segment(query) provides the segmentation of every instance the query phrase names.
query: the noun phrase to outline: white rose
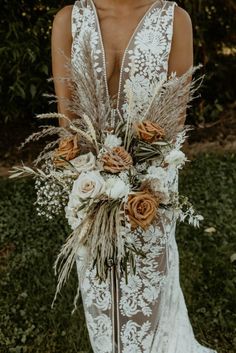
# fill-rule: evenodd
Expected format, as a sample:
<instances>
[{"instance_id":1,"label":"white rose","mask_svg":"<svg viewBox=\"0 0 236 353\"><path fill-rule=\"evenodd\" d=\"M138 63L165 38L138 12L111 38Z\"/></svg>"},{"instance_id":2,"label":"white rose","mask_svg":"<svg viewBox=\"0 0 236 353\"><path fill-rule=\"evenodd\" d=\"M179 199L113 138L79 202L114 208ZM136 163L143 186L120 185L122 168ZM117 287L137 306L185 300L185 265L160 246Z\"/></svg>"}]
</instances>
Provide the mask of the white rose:
<instances>
[{"instance_id":1,"label":"white rose","mask_svg":"<svg viewBox=\"0 0 236 353\"><path fill-rule=\"evenodd\" d=\"M129 192L129 184L125 184L125 182L119 178L108 178L106 182L106 187L105 192L109 198L116 199L125 197Z\"/></svg>"},{"instance_id":2,"label":"white rose","mask_svg":"<svg viewBox=\"0 0 236 353\"><path fill-rule=\"evenodd\" d=\"M119 146L122 144L122 139L113 134L108 134L105 139L104 144L107 147L111 148Z\"/></svg>"},{"instance_id":3,"label":"white rose","mask_svg":"<svg viewBox=\"0 0 236 353\"><path fill-rule=\"evenodd\" d=\"M103 193L104 192L105 182L104 180L98 171L90 171L86 172L82 172L74 183L73 185L72 192L73 197L78 197L81 199L94 198Z\"/></svg>"},{"instance_id":4,"label":"white rose","mask_svg":"<svg viewBox=\"0 0 236 353\"><path fill-rule=\"evenodd\" d=\"M175 168L180 168L187 160L186 156L185 155L182 151L174 149L165 157L164 162L171 166L173 166Z\"/></svg>"},{"instance_id":5,"label":"white rose","mask_svg":"<svg viewBox=\"0 0 236 353\"><path fill-rule=\"evenodd\" d=\"M82 155L79 156L71 160L70 163L76 168L79 173L85 171L89 171L94 169L95 167L96 159L94 155L90 152L89 153Z\"/></svg>"}]
</instances>

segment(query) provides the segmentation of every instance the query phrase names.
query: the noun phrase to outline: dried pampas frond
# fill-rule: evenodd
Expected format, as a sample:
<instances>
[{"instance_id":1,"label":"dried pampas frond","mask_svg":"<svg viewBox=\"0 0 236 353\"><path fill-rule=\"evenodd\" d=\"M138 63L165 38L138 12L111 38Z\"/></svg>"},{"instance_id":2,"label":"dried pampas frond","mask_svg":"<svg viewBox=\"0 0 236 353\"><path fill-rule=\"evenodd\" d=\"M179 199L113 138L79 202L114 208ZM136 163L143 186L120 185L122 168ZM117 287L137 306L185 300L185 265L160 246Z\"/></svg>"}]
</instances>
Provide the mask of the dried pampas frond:
<instances>
[{"instance_id":1,"label":"dried pampas frond","mask_svg":"<svg viewBox=\"0 0 236 353\"><path fill-rule=\"evenodd\" d=\"M53 154L54 148L55 150L56 145L58 145L61 139L61 137L53 141L46 144L46 145L34 161L34 163L36 166L42 161L46 161L50 160Z\"/></svg>"},{"instance_id":2,"label":"dried pampas frond","mask_svg":"<svg viewBox=\"0 0 236 353\"><path fill-rule=\"evenodd\" d=\"M202 75L198 78L192 79L193 74L202 66L201 64L197 66L192 66L182 75L177 77L175 73L174 73L164 82L157 84L156 91L150 104L146 112L143 117L143 120L147 119L159 124L164 128L167 134L166 139L174 139L180 128L180 118L186 113L186 109L190 107L190 103L200 95L195 96L195 92L199 89L205 75Z\"/></svg>"},{"instance_id":3,"label":"dried pampas frond","mask_svg":"<svg viewBox=\"0 0 236 353\"><path fill-rule=\"evenodd\" d=\"M200 95L195 96L195 92L199 89L204 77L204 74L197 78L192 78L195 73L203 65L199 64L198 66L191 66L182 76L177 76L176 73L172 73L166 80L162 80L157 82L151 99L149 105L145 109L141 117L134 112L130 107L132 107L133 95L133 90L132 85L126 85L127 105L130 108L128 112L128 119L132 119L132 123L148 120L158 124L166 131L166 140L173 140L176 138L176 134L184 127L179 121L186 115L186 110L190 107L190 103Z\"/></svg>"},{"instance_id":4,"label":"dried pampas frond","mask_svg":"<svg viewBox=\"0 0 236 353\"><path fill-rule=\"evenodd\" d=\"M47 136L57 135L61 136L65 136L66 135L66 131L64 128L60 127L52 127L54 126L46 127L46 128L43 126L41 131L34 133L27 137L23 143L19 146L19 149L21 149L27 144L33 141L37 141Z\"/></svg>"},{"instance_id":5,"label":"dried pampas frond","mask_svg":"<svg viewBox=\"0 0 236 353\"><path fill-rule=\"evenodd\" d=\"M21 144L19 148L23 148L27 144L33 141L36 141L45 137L54 135L58 135L57 143L63 138L76 132L81 136L80 145L82 151L84 148L93 149L98 153L98 144L101 139L101 132L109 123L111 104L105 93L105 84L104 80L100 78L94 69L91 49L90 45L91 39L89 34L87 34L81 44L79 55L81 56L80 65L79 67L66 56L63 51L59 49L60 54L64 56L66 76L58 76L49 78L48 81L64 81L68 86L71 92L71 98L57 96L53 94L44 94L44 96L53 98L54 104L63 101L68 111L75 115L75 119L69 119L65 114L57 113L52 113L40 114L35 117L40 120L51 119L63 120L67 123L65 127L44 126L42 130L32 134ZM51 157L52 151L56 144L49 142L33 162L36 166L41 162Z\"/></svg>"},{"instance_id":6,"label":"dried pampas frond","mask_svg":"<svg viewBox=\"0 0 236 353\"><path fill-rule=\"evenodd\" d=\"M19 178L31 176L35 177L38 176L46 179L47 177L47 175L40 169L35 169L35 170L29 167L25 166L23 162L22 161L22 166L13 166L11 170L9 172L12 174L8 177L11 179L15 178Z\"/></svg>"},{"instance_id":7,"label":"dried pampas frond","mask_svg":"<svg viewBox=\"0 0 236 353\"><path fill-rule=\"evenodd\" d=\"M58 101L63 100L63 102L66 106L68 110L75 114L79 118L84 115L88 116L91 120L95 130L98 132L106 126L111 104L110 100L106 97L105 90L105 81L99 77L94 68L94 60L92 56L93 54L91 50L91 37L88 32L84 37L83 41L81 41L78 55L80 56L80 64L79 66L69 58L60 49L60 54L63 55L65 61L66 75L65 77L58 76L49 79L48 81L65 80L71 92L71 99L54 96ZM82 119L80 122L82 124L81 128L84 127L84 123Z\"/></svg>"}]
</instances>

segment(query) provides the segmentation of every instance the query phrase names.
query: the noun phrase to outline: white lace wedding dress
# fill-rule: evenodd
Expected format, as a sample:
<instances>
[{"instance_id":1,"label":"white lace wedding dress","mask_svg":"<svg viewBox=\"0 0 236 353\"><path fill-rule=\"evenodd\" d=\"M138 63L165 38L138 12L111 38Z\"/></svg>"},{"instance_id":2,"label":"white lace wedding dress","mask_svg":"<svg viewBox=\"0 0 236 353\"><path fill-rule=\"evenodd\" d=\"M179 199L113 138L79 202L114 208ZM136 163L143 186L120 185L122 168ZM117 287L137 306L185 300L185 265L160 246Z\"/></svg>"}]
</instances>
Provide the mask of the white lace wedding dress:
<instances>
[{"instance_id":1,"label":"white lace wedding dress","mask_svg":"<svg viewBox=\"0 0 236 353\"><path fill-rule=\"evenodd\" d=\"M145 232L137 232L133 234L137 247L148 253L146 258L137 257L137 269L135 275L129 275L127 285L124 277L119 276L115 264L111 261L108 281L100 283L95 277L96 269L88 269L84 279L80 286L87 326L93 351L97 353L217 353L212 350L201 345L195 340L179 281L179 262L178 251L175 239L175 232L176 222L174 214L169 210L163 210L158 225ZM147 107L153 94L154 85L156 81L167 77L168 61L171 45L175 2L157 0L144 15L135 30L124 53L121 68L117 106L112 111L115 124L117 114L126 117L128 107L125 102L126 88L131 86L134 93L133 98L137 114L141 114ZM72 33L73 37L72 52L72 65L80 65L80 46L86 33L90 33L91 37L92 56L94 61L94 71L104 79L106 90L106 95L109 95L106 73L106 61L97 10L92 0L75 1L72 13ZM174 174L170 176L170 188L177 190L178 186L178 175ZM78 272L83 259L78 256L77 260ZM129 74L132 66L132 76Z\"/></svg>"}]
</instances>

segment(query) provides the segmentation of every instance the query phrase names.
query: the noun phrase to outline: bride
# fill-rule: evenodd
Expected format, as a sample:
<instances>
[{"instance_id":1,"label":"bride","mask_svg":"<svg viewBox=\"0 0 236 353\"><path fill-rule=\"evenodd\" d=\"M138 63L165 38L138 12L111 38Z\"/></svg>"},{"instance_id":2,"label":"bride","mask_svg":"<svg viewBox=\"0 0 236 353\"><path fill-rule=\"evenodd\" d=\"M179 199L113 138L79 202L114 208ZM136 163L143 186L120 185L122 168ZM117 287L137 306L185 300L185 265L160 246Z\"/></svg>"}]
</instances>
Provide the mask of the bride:
<instances>
[{"instance_id":1,"label":"bride","mask_svg":"<svg viewBox=\"0 0 236 353\"><path fill-rule=\"evenodd\" d=\"M110 97L114 98L111 108L113 120L110 122L115 126L117 117L126 118L128 108L126 103L127 87L132 87L135 106L138 114L143 111L153 97L154 83L166 79L174 72L179 76L185 74L193 65L193 44L191 20L187 12L178 6L175 2L158 0L78 0L71 6L67 6L58 12L53 22L52 39L52 68L54 77L66 76L65 57L59 54L59 50L63 51L75 67L82 67L80 52L86 33L90 33L93 69L104 82L105 88L104 102ZM128 274L128 282L120 275L115 260L111 258L109 264L109 279L101 282L96 278L96 268L88 268L80 285L87 326L94 353L217 353L201 345L196 341L190 322L179 280L179 259L175 236L176 221L171 211L164 210L158 224L133 235L136 244L147 253L146 259L136 256L136 273ZM70 99L73 93L65 81L55 80L55 95ZM58 101L58 111L74 120L74 116L63 99ZM79 278L84 258L83 254L78 254L76 262ZM173 191L178 189L178 175L173 175L170 187ZM185 113L177 117L180 129L185 124ZM66 125L66 120L60 120L60 126Z\"/></svg>"}]
</instances>

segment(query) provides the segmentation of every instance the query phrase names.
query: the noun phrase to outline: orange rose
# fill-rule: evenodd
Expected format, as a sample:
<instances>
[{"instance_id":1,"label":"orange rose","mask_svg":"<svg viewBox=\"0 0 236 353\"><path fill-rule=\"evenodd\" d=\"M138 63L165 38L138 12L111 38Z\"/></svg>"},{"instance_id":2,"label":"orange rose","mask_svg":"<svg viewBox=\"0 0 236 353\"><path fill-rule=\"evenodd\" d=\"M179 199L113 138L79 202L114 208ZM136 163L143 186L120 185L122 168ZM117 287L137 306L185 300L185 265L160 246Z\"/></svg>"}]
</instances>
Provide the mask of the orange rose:
<instances>
[{"instance_id":1,"label":"orange rose","mask_svg":"<svg viewBox=\"0 0 236 353\"><path fill-rule=\"evenodd\" d=\"M157 141L161 139L165 136L165 132L163 128L162 128L156 123L146 120L135 125L135 128L138 138L147 142L153 142Z\"/></svg>"},{"instance_id":2,"label":"orange rose","mask_svg":"<svg viewBox=\"0 0 236 353\"><path fill-rule=\"evenodd\" d=\"M145 190L129 195L128 201L126 207L126 211L128 215L131 225L132 229L136 229L139 225L142 229L146 230L151 223L154 219L156 215L157 208L159 205L159 200L154 197L150 192Z\"/></svg>"},{"instance_id":3,"label":"orange rose","mask_svg":"<svg viewBox=\"0 0 236 353\"><path fill-rule=\"evenodd\" d=\"M128 170L131 166L133 163L132 158L128 152L122 147L118 146L119 147L114 147L108 152L102 156L101 160L103 164L103 169L106 171L113 173L117 173L123 170Z\"/></svg>"},{"instance_id":4,"label":"orange rose","mask_svg":"<svg viewBox=\"0 0 236 353\"><path fill-rule=\"evenodd\" d=\"M74 135L65 138L60 141L59 146L54 152L53 161L56 166L61 167L59 166L64 166L66 162L59 157L63 157L67 161L74 159L79 153L79 149L78 144L77 137L78 136Z\"/></svg>"}]
</instances>

